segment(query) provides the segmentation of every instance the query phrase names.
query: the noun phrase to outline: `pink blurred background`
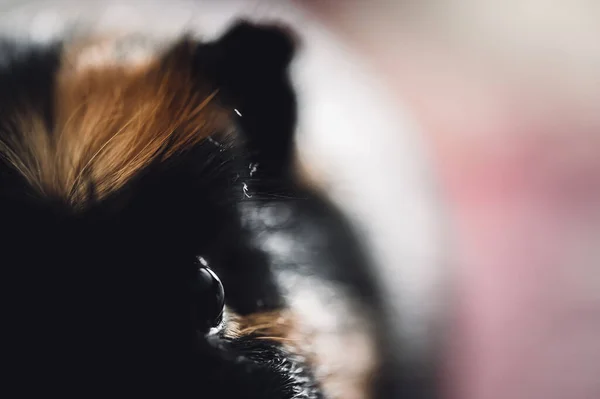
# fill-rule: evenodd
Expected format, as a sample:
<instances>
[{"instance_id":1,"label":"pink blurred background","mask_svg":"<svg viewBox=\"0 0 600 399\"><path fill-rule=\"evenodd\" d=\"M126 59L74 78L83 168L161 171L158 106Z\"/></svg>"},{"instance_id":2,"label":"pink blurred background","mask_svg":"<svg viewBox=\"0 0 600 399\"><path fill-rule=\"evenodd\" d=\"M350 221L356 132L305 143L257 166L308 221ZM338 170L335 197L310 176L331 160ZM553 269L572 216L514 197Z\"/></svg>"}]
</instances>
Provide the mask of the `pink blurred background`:
<instances>
[{"instance_id":1,"label":"pink blurred background","mask_svg":"<svg viewBox=\"0 0 600 399\"><path fill-rule=\"evenodd\" d=\"M360 51L388 82L399 100L409 108L423 129L450 216L454 248L454 260L459 278L459 305L453 321L449 361L445 372L452 398L471 399L600 399L600 3L579 1L560 2L527 0L498 2L445 0L415 2L299 1Z\"/></svg>"}]
</instances>

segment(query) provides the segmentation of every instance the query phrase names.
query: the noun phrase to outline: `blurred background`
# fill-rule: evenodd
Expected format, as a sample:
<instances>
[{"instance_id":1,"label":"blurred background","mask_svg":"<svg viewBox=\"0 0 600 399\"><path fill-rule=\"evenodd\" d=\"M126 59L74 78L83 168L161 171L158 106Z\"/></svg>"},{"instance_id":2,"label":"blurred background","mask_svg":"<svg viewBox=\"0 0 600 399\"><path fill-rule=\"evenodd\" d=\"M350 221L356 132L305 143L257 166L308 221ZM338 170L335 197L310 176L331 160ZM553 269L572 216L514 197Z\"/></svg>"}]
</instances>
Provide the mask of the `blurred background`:
<instances>
[{"instance_id":1,"label":"blurred background","mask_svg":"<svg viewBox=\"0 0 600 399\"><path fill-rule=\"evenodd\" d=\"M427 353L427 340L441 332L447 340L448 356L444 374L449 398L471 399L598 399L600 390L600 2L593 0L445 0L395 1L391 0L199 1L0 1L0 32L44 42L75 29L66 21L77 21L78 29L137 30L164 37L189 29L207 38L219 34L235 16L284 20L298 31L304 46L292 71L300 99L299 158L313 179L349 213L371 249L385 286L396 307L394 315L414 357ZM444 300L446 282L451 282L452 301Z\"/></svg>"},{"instance_id":2,"label":"blurred background","mask_svg":"<svg viewBox=\"0 0 600 399\"><path fill-rule=\"evenodd\" d=\"M454 313L447 379L453 398L598 398L600 392L600 1L507 0L503 1L447 0L412 2L313 1L306 3L316 16L335 28L369 60L420 126L449 219L453 264L458 277L458 312Z\"/></svg>"}]
</instances>

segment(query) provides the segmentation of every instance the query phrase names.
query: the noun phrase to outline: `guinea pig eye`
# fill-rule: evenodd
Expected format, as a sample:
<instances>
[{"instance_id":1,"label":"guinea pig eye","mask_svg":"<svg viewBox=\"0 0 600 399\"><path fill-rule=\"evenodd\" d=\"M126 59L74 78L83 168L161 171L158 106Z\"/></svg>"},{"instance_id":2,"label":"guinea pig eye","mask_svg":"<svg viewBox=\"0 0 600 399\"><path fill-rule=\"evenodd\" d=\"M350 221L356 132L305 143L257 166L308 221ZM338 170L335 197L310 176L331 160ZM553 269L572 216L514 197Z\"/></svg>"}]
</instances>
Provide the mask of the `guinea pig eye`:
<instances>
[{"instance_id":1,"label":"guinea pig eye","mask_svg":"<svg viewBox=\"0 0 600 399\"><path fill-rule=\"evenodd\" d=\"M200 266L197 270L193 293L193 297L195 312L195 317L198 324L198 328L203 329L209 329L216 326L221 322L225 300L223 285L216 273L206 266Z\"/></svg>"}]
</instances>

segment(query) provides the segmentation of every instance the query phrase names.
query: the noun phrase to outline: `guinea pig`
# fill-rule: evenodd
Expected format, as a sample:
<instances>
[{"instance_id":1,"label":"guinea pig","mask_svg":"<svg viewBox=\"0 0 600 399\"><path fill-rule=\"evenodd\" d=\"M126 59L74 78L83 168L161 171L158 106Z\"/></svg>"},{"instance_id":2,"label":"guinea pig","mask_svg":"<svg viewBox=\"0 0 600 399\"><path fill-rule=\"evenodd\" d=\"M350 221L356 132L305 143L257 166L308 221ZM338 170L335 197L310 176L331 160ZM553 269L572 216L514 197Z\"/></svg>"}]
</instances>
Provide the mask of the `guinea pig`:
<instances>
[{"instance_id":1,"label":"guinea pig","mask_svg":"<svg viewBox=\"0 0 600 399\"><path fill-rule=\"evenodd\" d=\"M111 38L74 37L49 45L29 45L4 40L0 46L0 188L3 380L5 389L22 396L51 395L66 397L122 397L267 398L278 399L431 397L431 383L404 378L383 306L385 299L374 278L369 259L341 211L300 178L292 157L297 110L294 89L287 72L299 42L290 30L276 25L258 25L240 21L214 42L185 37L174 43L151 43L138 36Z\"/></svg>"}]
</instances>

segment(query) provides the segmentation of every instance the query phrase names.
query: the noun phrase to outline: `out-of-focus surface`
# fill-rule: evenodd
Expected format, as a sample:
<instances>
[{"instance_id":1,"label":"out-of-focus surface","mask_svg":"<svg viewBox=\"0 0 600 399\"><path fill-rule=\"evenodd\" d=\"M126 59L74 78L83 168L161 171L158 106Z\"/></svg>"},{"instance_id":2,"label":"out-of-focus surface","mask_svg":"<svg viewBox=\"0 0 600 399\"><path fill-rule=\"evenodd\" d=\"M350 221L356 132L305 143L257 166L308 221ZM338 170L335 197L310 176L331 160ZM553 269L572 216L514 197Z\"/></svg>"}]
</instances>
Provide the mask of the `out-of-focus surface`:
<instances>
[{"instance_id":1,"label":"out-of-focus surface","mask_svg":"<svg viewBox=\"0 0 600 399\"><path fill-rule=\"evenodd\" d=\"M414 112L425 131L442 184L452 223L454 258L459 277L459 311L455 318L447 376L453 397L464 399L592 399L600 397L600 39L600 3L593 1L556 2L527 0L498 2L449 0L414 2L307 2L314 12L360 49L393 85L398 96Z\"/></svg>"}]
</instances>

